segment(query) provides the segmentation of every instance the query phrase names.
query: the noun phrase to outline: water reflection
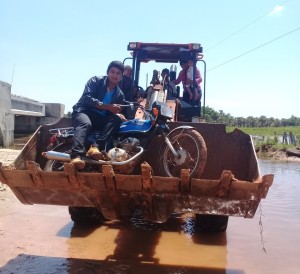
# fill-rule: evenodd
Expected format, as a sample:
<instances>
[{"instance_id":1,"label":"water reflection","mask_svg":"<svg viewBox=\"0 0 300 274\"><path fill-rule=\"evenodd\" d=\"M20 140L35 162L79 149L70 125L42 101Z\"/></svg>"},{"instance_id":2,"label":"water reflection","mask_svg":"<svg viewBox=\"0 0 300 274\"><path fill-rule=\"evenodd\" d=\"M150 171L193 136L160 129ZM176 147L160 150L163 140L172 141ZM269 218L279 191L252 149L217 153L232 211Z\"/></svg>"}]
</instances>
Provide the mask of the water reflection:
<instances>
[{"instance_id":1,"label":"water reflection","mask_svg":"<svg viewBox=\"0 0 300 274\"><path fill-rule=\"evenodd\" d=\"M270 195L268 195L267 199L263 201L264 206L266 209L264 210L271 210L270 214L274 214L274 213L289 222L296 217L300 218L300 204L299 200L300 194L300 162L290 163L279 162L273 161L260 161L260 165L263 173L271 173L275 174L274 182L272 187L270 189Z\"/></svg>"},{"instance_id":2,"label":"water reflection","mask_svg":"<svg viewBox=\"0 0 300 274\"><path fill-rule=\"evenodd\" d=\"M289 163L261 160L259 162L262 174L272 173L275 175L272 187L270 189L266 199L262 200L261 205L261 213L258 209L253 219L230 218L230 224L227 231L227 257L228 267L235 267L247 270L247 273L265 274L266 273L279 274L283 273L294 274L299 273L300 263L298 258L300 251L300 183L300 163ZM266 253L263 252L262 240L266 249ZM259 224L262 220L262 225Z\"/></svg>"},{"instance_id":3,"label":"water reflection","mask_svg":"<svg viewBox=\"0 0 300 274\"><path fill-rule=\"evenodd\" d=\"M107 274L197 274L201 273L208 274L222 274L226 273L235 274L244 274L244 271L236 269L231 269L230 272L226 272L222 269L206 267L200 267L173 265L131 263L131 264L119 262L87 259L81 259L71 258L67 259L56 257L50 257L24 254L20 254L14 259L9 261L5 266L0 268L0 273L5 274L25 273L36 274L92 274L96 273Z\"/></svg>"},{"instance_id":4,"label":"water reflection","mask_svg":"<svg viewBox=\"0 0 300 274\"><path fill-rule=\"evenodd\" d=\"M282 273L287 267L289 273L297 273L293 256L299 253L300 240L298 234L300 227L299 201L300 191L300 163L282 163L267 161L260 161L261 173L266 174L271 173L275 174L274 185L270 188L267 199L263 200L259 209L253 219L230 218L227 232L216 234L195 233L193 217L188 215L184 216L175 215L165 224L154 224L144 221L138 212L128 224L107 224L100 229L112 240L110 245L100 245L96 253L91 253L91 249L85 254L81 254L80 258L93 258L96 269L106 271L117 271L112 273L223 273L231 274L240 273ZM282 260L276 260L285 254L290 254L288 268ZM69 264L78 267L78 260L69 262ZM89 237L99 237L97 229ZM299 245L291 247L289 242L296 241ZM74 226L72 237L78 236ZM69 242L71 251L74 242ZM95 244L96 239L90 241ZM85 237L85 244L87 247L87 241Z\"/></svg>"},{"instance_id":5,"label":"water reflection","mask_svg":"<svg viewBox=\"0 0 300 274\"><path fill-rule=\"evenodd\" d=\"M300 161L296 162L273 161L266 160L258 160L261 169L261 173L264 174L268 173L272 173L279 176L280 177L286 175L288 175L288 177L297 177L297 178L299 182L300 168Z\"/></svg>"},{"instance_id":6,"label":"water reflection","mask_svg":"<svg viewBox=\"0 0 300 274\"><path fill-rule=\"evenodd\" d=\"M87 257L86 259L68 259L68 270L70 274L74 270L85 272L88 267L92 273L164 273L168 274L179 273L191 274L198 273L209 273L226 274L226 233L213 234L203 233L194 233L194 226L192 216L184 216L174 215L166 224L154 224L143 220L140 215L135 215L131 222L127 223L107 223L97 230L78 226L73 227L71 233L71 238L68 240L70 257L74 256L75 252L81 244L75 240L81 239L85 242L78 257L82 258ZM100 234L97 234L101 229L109 239L114 234L114 241L104 244L97 244ZM245 272L233 268L231 273L236 273L240 274ZM107 255L103 259L104 253L111 253ZM92 260L87 258L95 258Z\"/></svg>"},{"instance_id":7,"label":"water reflection","mask_svg":"<svg viewBox=\"0 0 300 274\"><path fill-rule=\"evenodd\" d=\"M195 233L194 222L191 215L175 215L165 224L154 224L144 221L138 211L129 223L109 222L100 227L84 227L74 225L67 215L67 210L51 206L25 206L12 203L9 208L4 207L4 211L1 216L0 239L0 261L3 262L0 273L64 273L75 274L79 273L162 274L193 274L197 273L238 274L248 273L263 274L298 274L300 267L299 257L300 251L300 163L289 163L266 161L259 161L262 174L274 173L275 177L266 199L262 200L261 206L253 219L249 219L230 217L227 232L216 234ZM16 221L23 224L15 229ZM266 253L263 252L262 241L265 245ZM15 245L14 238L18 238L19 242ZM5 260L1 260L3 253Z\"/></svg>"}]
</instances>

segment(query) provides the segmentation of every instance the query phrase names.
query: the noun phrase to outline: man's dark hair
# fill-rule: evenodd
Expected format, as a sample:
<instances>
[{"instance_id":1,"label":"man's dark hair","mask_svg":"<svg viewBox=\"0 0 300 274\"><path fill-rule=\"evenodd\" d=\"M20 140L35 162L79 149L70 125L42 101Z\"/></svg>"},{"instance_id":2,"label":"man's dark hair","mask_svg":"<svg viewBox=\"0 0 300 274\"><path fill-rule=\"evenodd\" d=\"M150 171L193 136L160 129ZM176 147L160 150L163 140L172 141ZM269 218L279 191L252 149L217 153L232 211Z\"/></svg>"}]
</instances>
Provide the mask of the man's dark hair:
<instances>
[{"instance_id":1,"label":"man's dark hair","mask_svg":"<svg viewBox=\"0 0 300 274\"><path fill-rule=\"evenodd\" d=\"M124 67L124 66L122 62L118 61L114 60L116 61L112 61L108 66L107 71L107 75L109 71L112 67L115 67L119 69L119 71L120 69L123 75Z\"/></svg>"},{"instance_id":2,"label":"man's dark hair","mask_svg":"<svg viewBox=\"0 0 300 274\"><path fill-rule=\"evenodd\" d=\"M180 65L188 63L188 60L186 59L182 59L179 61Z\"/></svg>"},{"instance_id":3,"label":"man's dark hair","mask_svg":"<svg viewBox=\"0 0 300 274\"><path fill-rule=\"evenodd\" d=\"M162 73L169 74L169 69L165 68L162 70Z\"/></svg>"}]
</instances>

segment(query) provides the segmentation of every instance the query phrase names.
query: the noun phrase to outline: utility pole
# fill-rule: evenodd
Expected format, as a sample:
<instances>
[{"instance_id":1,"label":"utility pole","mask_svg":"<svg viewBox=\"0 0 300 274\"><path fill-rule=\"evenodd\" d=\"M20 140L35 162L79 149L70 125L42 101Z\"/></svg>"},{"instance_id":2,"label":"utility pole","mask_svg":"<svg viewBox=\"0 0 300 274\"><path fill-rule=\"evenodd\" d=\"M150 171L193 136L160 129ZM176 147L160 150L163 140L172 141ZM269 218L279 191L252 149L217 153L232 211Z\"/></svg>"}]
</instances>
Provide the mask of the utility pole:
<instances>
[{"instance_id":1,"label":"utility pole","mask_svg":"<svg viewBox=\"0 0 300 274\"><path fill-rule=\"evenodd\" d=\"M14 63L13 67L12 76L11 83L11 85L12 87L14 75L15 65Z\"/></svg>"}]
</instances>

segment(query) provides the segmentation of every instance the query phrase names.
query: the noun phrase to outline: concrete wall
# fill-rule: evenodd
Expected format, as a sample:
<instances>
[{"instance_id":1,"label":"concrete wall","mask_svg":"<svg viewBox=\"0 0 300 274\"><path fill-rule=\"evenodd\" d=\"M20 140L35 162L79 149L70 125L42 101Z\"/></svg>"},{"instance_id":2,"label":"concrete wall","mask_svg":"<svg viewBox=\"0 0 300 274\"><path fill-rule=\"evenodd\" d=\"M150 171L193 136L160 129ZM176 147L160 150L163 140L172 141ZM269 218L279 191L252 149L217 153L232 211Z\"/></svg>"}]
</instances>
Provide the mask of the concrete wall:
<instances>
[{"instance_id":1,"label":"concrete wall","mask_svg":"<svg viewBox=\"0 0 300 274\"><path fill-rule=\"evenodd\" d=\"M43 103L45 115L41 117L40 116L24 115L16 115L15 118L15 134L29 134L35 132L36 130L40 125L49 124L56 122L59 118L64 117L64 115L65 105L61 104L53 103L45 103L44 105Z\"/></svg>"},{"instance_id":2,"label":"concrete wall","mask_svg":"<svg viewBox=\"0 0 300 274\"><path fill-rule=\"evenodd\" d=\"M11 105L12 113L18 114L21 115L28 115L32 114L34 116L45 116L45 106L43 103L24 97L11 94Z\"/></svg>"},{"instance_id":3,"label":"concrete wall","mask_svg":"<svg viewBox=\"0 0 300 274\"><path fill-rule=\"evenodd\" d=\"M40 125L49 124L56 122L59 118L57 117L36 117L32 116L16 115L15 118L15 124L14 133L17 134L21 134L23 135L30 134L36 131L36 130Z\"/></svg>"},{"instance_id":4,"label":"concrete wall","mask_svg":"<svg viewBox=\"0 0 300 274\"><path fill-rule=\"evenodd\" d=\"M11 85L7 83L0 81L0 147L7 147L11 145L14 139L14 116L11 112Z\"/></svg>"},{"instance_id":5,"label":"concrete wall","mask_svg":"<svg viewBox=\"0 0 300 274\"><path fill-rule=\"evenodd\" d=\"M65 106L66 105L55 103L44 103L45 107L45 116L48 117L55 117L59 118L64 116Z\"/></svg>"},{"instance_id":6,"label":"concrete wall","mask_svg":"<svg viewBox=\"0 0 300 274\"><path fill-rule=\"evenodd\" d=\"M54 123L64 115L65 106L63 104L51 103L43 103L24 97L11 94L11 85L7 83L0 81L0 147L8 147L13 144L15 134L30 134L36 131L37 128L41 125Z\"/></svg>"}]
</instances>

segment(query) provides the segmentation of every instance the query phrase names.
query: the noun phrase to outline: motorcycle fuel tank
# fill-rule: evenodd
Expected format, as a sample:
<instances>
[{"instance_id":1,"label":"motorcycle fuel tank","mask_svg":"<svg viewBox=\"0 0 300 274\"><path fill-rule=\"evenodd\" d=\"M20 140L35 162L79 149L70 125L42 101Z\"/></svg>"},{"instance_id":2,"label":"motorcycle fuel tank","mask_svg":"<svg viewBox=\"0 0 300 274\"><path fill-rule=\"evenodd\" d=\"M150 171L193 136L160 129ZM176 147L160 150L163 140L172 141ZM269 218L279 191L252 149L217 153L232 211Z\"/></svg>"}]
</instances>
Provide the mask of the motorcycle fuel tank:
<instances>
[{"instance_id":1,"label":"motorcycle fuel tank","mask_svg":"<svg viewBox=\"0 0 300 274\"><path fill-rule=\"evenodd\" d=\"M151 128L151 122L150 120L138 119L134 119L122 123L119 130L119 133L126 133L135 132L135 133L139 132L143 133L148 132Z\"/></svg>"}]
</instances>

